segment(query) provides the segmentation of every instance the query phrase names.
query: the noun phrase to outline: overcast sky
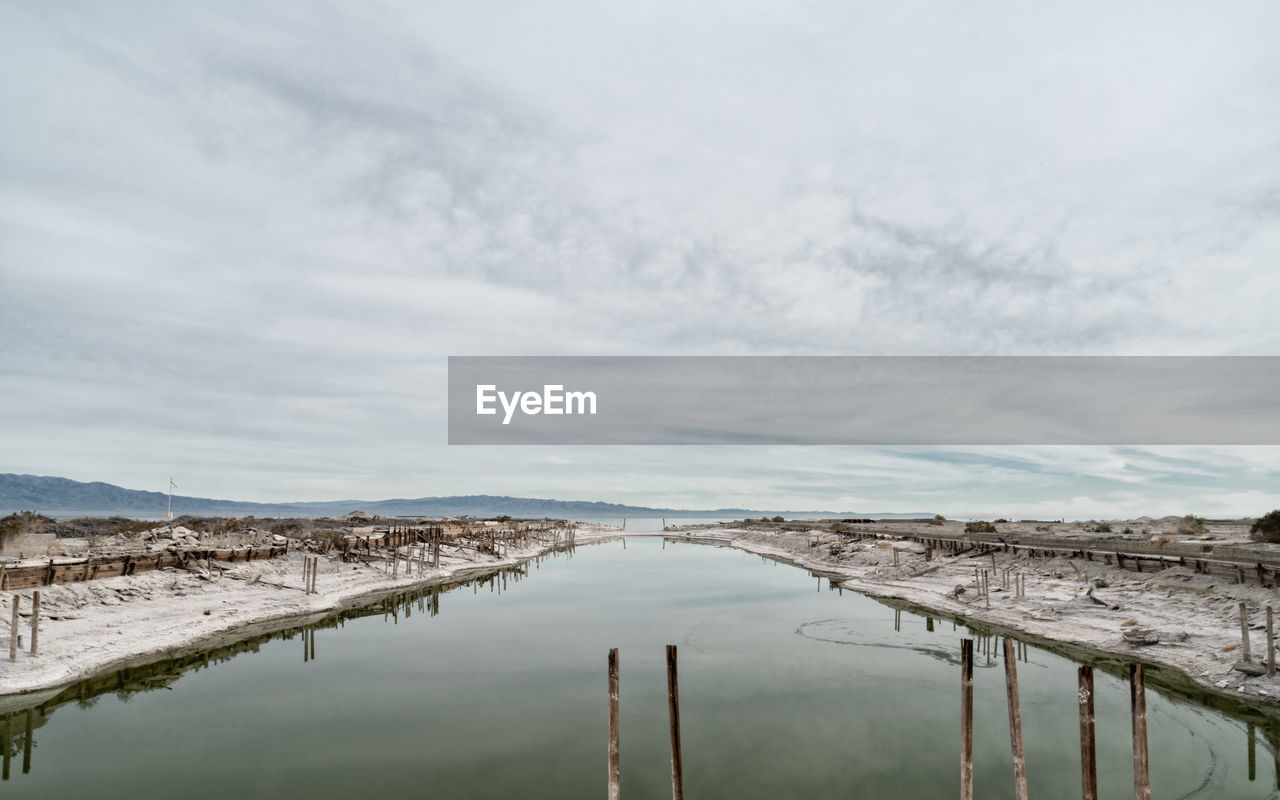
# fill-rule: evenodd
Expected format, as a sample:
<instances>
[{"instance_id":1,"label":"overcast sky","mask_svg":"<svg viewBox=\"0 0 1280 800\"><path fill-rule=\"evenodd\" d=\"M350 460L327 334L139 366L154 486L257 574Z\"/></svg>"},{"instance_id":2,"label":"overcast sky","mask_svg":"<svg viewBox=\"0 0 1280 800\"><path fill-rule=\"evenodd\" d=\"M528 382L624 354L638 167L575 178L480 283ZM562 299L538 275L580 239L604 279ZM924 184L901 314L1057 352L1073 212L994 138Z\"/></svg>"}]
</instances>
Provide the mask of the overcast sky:
<instances>
[{"instance_id":1,"label":"overcast sky","mask_svg":"<svg viewBox=\"0 0 1280 800\"><path fill-rule=\"evenodd\" d=\"M0 3L0 469L162 490L173 473L183 493L256 501L492 493L694 507L732 506L1057 516L1159 513L1256 514L1280 505L1280 448L451 448L445 445L445 358L451 355L1082 354L1280 355L1280 7L1273 3L767 3L581 3Z\"/></svg>"}]
</instances>

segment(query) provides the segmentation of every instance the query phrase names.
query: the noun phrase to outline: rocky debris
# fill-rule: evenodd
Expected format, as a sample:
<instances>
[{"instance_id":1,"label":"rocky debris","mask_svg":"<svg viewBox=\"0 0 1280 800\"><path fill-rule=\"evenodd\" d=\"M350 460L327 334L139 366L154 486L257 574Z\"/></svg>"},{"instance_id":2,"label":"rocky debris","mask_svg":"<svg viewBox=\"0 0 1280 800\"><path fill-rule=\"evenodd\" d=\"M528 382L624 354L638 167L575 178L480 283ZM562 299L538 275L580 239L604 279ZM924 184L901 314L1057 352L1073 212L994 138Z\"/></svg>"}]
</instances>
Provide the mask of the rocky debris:
<instances>
[{"instance_id":1,"label":"rocky debris","mask_svg":"<svg viewBox=\"0 0 1280 800\"><path fill-rule=\"evenodd\" d=\"M1160 642L1161 636L1159 632L1153 629L1147 628L1131 627L1125 629L1122 633L1122 637L1129 643L1135 645L1154 645Z\"/></svg>"},{"instance_id":2,"label":"rocky debris","mask_svg":"<svg viewBox=\"0 0 1280 800\"><path fill-rule=\"evenodd\" d=\"M1265 664L1254 662L1247 662L1239 661L1234 664L1233 669L1246 675L1257 676L1265 675L1267 671Z\"/></svg>"}]
</instances>

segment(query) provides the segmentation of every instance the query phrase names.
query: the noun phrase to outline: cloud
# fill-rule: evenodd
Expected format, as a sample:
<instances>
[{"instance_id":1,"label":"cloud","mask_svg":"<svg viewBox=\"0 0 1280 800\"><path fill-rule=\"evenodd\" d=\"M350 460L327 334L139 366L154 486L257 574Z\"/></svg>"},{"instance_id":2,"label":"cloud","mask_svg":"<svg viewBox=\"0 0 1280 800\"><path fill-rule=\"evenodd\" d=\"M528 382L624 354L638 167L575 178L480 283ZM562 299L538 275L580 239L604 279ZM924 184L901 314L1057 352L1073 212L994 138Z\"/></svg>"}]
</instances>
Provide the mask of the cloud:
<instances>
[{"instance_id":1,"label":"cloud","mask_svg":"<svg viewBox=\"0 0 1280 800\"><path fill-rule=\"evenodd\" d=\"M201 476L213 493L252 499L493 491L514 485L538 494L645 501L635 491L707 500L763 493L784 500L810 480L824 484L810 462L828 458L852 479L882 469L940 500L1002 491L996 478L1044 470L1069 486L1095 481L1145 491L1177 470L1130 451L1101 448L1096 456L1000 454L971 480L937 456L818 451L774 461L768 448L599 452L548 471L536 453L444 448L444 358L451 354L1273 354L1280 345L1274 264L1280 252L1280 59L1268 39L1280 16L1271 4L1242 5L1228 16L1193 3L1045 8L982 3L958 9L836 4L651 4L624 8L590 3L429 5L227 4L197 9L148 3L14 5L0 9L0 101L13 110L0 121L0 376L5 468L152 486L173 470ZM1204 456L1249 483L1275 474L1275 451L1245 457ZM914 501L878 482L849 499ZM1190 473L1181 488L1193 492L1212 476Z\"/></svg>"}]
</instances>

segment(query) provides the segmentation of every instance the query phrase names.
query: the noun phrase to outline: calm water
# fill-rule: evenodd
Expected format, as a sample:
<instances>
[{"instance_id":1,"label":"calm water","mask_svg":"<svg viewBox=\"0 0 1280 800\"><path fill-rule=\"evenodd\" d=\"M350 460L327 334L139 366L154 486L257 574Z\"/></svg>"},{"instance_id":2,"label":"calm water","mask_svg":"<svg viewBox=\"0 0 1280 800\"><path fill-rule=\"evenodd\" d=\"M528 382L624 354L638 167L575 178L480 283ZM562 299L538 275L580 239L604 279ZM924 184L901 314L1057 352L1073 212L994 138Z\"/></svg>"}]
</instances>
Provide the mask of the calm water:
<instances>
[{"instance_id":1,"label":"calm water","mask_svg":"<svg viewBox=\"0 0 1280 800\"><path fill-rule=\"evenodd\" d=\"M0 786L3 798L166 798L351 797L586 798L604 795L606 766L606 652L621 647L623 796L630 798L670 797L663 644L679 644L686 793L691 798L853 797L953 798L958 794L959 642L966 628L904 612L852 593L831 591L826 580L737 551L633 537L540 561L522 581L513 575L431 596L378 605L359 613L213 653L207 669L202 656L100 677L37 710L10 714L10 778ZM1243 721L1148 688L1154 797L1257 798L1272 796L1276 781L1271 748L1257 735L1255 780L1249 780L1248 731ZM1074 662L1031 646L1019 666L1030 791L1037 800L1080 796ZM980 798L1013 797L1002 668L980 655L976 672L975 783ZM1096 678L1101 796L1132 796L1128 685L1100 670ZM33 726L29 774L22 772L27 719Z\"/></svg>"}]
</instances>

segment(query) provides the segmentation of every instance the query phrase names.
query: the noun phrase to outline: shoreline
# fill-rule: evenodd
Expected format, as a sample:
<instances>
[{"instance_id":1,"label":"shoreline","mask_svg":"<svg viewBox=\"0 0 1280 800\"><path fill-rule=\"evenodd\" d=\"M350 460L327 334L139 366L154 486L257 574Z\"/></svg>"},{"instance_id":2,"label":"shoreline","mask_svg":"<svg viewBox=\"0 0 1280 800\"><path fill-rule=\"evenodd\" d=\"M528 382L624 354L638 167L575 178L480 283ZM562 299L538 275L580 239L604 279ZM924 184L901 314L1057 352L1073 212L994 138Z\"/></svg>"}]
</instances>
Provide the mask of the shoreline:
<instances>
[{"instance_id":1,"label":"shoreline","mask_svg":"<svg viewBox=\"0 0 1280 800\"><path fill-rule=\"evenodd\" d=\"M1141 575L1089 562L1087 575L1071 575L1058 559L996 558L1001 568L1011 566L1028 576L1026 597L993 596L990 609L977 599L973 568L991 557L935 555L928 567L919 549L907 543L847 542L824 530L765 534L741 528L689 525L678 530L629 532L598 524L578 527L577 544L598 544L627 536L662 537L694 544L729 547L804 569L844 589L968 625L1012 632L1081 661L1136 660L1155 667L1161 683L1184 694L1200 693L1271 718L1280 717L1280 676L1248 676L1234 670L1240 630L1230 608L1241 600L1260 604L1276 599L1274 592L1254 586L1231 586L1175 568ZM382 596L477 578L567 549L564 544L537 544L488 561L443 556L440 568L394 578L375 565L349 564L322 555L316 595L302 594L303 550L267 561L221 565L222 576L211 579L203 570L167 569L140 575L45 587L39 657L20 650L17 663L0 663L0 706L26 705L97 675L226 645L376 602ZM1125 622L1134 620L1171 637L1157 645L1135 646L1120 637ZM1100 591L1116 608L1081 601L1084 587L1104 575L1110 587ZM1171 601L1170 585L1195 598L1196 613L1190 613L1185 598ZM27 633L30 618L24 618L19 631ZM902 564L893 567L895 549Z\"/></svg>"},{"instance_id":2,"label":"shoreline","mask_svg":"<svg viewBox=\"0 0 1280 800\"><path fill-rule=\"evenodd\" d=\"M334 557L297 550L271 560L214 565L219 574L211 577L204 569L166 569L129 576L42 587L39 656L29 656L30 589L12 593L23 597L19 633L24 642L14 663L0 652L0 706L31 704L31 699L47 693L51 697L70 685L106 672L172 658L184 653L212 648L377 601L381 596L474 579L581 545L601 543L617 538L617 532L598 526L579 526L574 545L537 543L523 548L512 547L505 557L482 560L441 555L441 567L394 578L376 565L345 563ZM321 565L316 576L316 594L303 594L303 557L319 557ZM6 645L9 608L3 610Z\"/></svg>"},{"instance_id":3,"label":"shoreline","mask_svg":"<svg viewBox=\"0 0 1280 800\"><path fill-rule=\"evenodd\" d=\"M843 559L830 557L828 547L839 540L827 531L782 535L765 535L739 528L687 528L662 534L677 541L737 549L804 569L842 588L879 600L904 604L926 615L949 618L964 624L1021 634L1051 649L1080 652L1095 661L1139 661L1155 668L1156 681L1184 694L1198 692L1280 722L1280 660L1276 676L1248 676L1234 669L1240 637L1239 619L1201 602L1200 614L1187 614L1184 604L1173 610L1142 593L1168 587L1163 583L1152 584L1162 573L1136 574L1090 562L1090 580L1107 575L1112 583L1103 593L1120 607L1086 604L1062 590L1077 576L1057 571L1061 559L999 558L997 563L1022 569L1029 577L1026 597L993 599L991 608L978 604L972 565L980 558L966 554L956 557L935 553L931 567L924 567L924 556L906 543L890 548L866 542L848 545ZM1186 570L1165 570L1176 574L1163 576L1185 584L1184 590L1198 596L1227 594L1226 603L1280 601L1274 592L1256 586L1232 585L1184 574ZM1188 637L1152 645L1132 645L1122 638L1123 623L1136 618L1145 627ZM891 567L893 549L908 555L902 567ZM967 582L968 590L957 597L954 588ZM805 542L803 549L782 546L787 543ZM1253 663L1266 663L1258 649ZM1251 640L1266 637L1251 629ZM981 562L990 563L990 554L980 556Z\"/></svg>"}]
</instances>

